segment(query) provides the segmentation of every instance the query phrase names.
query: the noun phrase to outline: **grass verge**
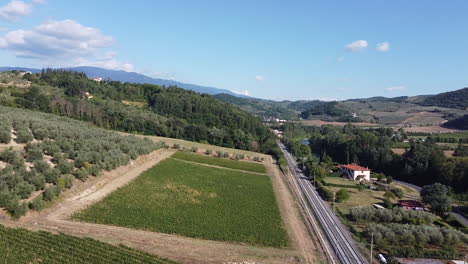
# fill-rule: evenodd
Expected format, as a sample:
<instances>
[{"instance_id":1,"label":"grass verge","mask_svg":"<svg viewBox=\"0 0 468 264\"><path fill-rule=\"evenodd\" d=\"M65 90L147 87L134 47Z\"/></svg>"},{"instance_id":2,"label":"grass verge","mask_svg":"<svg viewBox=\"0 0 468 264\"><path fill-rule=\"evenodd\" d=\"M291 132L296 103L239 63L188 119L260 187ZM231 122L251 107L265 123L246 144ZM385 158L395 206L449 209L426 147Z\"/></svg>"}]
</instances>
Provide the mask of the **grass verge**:
<instances>
[{"instance_id":1,"label":"grass verge","mask_svg":"<svg viewBox=\"0 0 468 264\"><path fill-rule=\"evenodd\" d=\"M266 169L263 164L259 163L231 160L227 159L201 155L188 152L181 152L179 151L173 155L173 158L194 162L222 167L241 170L258 173L266 173Z\"/></svg>"}]
</instances>

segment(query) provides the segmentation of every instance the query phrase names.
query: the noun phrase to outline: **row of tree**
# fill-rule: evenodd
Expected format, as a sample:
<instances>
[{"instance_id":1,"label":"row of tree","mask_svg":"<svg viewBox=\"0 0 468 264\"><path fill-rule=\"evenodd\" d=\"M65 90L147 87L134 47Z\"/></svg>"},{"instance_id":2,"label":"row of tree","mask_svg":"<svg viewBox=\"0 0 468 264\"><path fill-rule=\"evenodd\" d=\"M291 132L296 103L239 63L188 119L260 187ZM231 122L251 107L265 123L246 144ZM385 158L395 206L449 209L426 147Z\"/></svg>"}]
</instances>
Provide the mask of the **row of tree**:
<instances>
[{"instance_id":1,"label":"row of tree","mask_svg":"<svg viewBox=\"0 0 468 264\"><path fill-rule=\"evenodd\" d=\"M24 213L27 208L28 204L20 201L29 197L33 192L43 190L43 194L37 198L28 206L34 209L40 208L41 200L50 200L57 196L61 190L71 187L74 178L84 180L90 175L98 175L101 170L111 170L126 164L131 160L156 149L161 146L148 139L142 139L132 136L122 136L106 130L97 128L85 123L58 116L25 110L14 109L0 106L0 120L10 120L4 124L11 132L12 126L17 135L16 142L26 144L23 151L6 150L0 153L0 160L8 165L0 171L0 207L4 207L14 215L19 216Z\"/></svg>"},{"instance_id":2,"label":"row of tree","mask_svg":"<svg viewBox=\"0 0 468 264\"><path fill-rule=\"evenodd\" d=\"M431 225L436 219L436 215L430 213L419 211L402 209L402 208L385 209L381 209L370 207L357 207L350 210L350 216L352 220L357 222L364 223L374 222L412 224L416 225L421 224Z\"/></svg>"}]
</instances>

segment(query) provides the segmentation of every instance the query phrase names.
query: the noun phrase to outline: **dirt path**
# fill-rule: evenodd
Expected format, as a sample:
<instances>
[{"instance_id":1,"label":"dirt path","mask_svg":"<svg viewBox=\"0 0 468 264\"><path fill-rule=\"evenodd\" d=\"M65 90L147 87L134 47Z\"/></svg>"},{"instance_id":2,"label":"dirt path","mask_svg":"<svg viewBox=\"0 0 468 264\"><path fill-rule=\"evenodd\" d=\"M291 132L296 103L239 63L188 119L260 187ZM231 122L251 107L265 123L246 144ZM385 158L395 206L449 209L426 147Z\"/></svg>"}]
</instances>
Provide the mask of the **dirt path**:
<instances>
[{"instance_id":1,"label":"dirt path","mask_svg":"<svg viewBox=\"0 0 468 264\"><path fill-rule=\"evenodd\" d=\"M73 213L103 198L113 191L123 186L135 178L144 171L152 167L162 160L171 156L176 151L170 150L159 150L150 154L140 157L128 165L110 172L106 172L97 177L92 177L84 183L78 183L71 189L64 193L63 197L52 206L40 212L32 212L18 221L2 221L6 226L21 227L33 230L43 230L56 233L60 232L81 237L92 237L99 240L117 245L121 244L141 250L182 263L215 263L219 264L230 263L280 264L289 263L316 263L315 256L316 249L313 242L308 236L303 224L298 215L293 201L279 174L277 167L267 162L265 164L271 177L286 226L291 237L291 247L284 249L270 248L189 238L176 235L158 233L121 227L72 221L68 219Z\"/></svg>"},{"instance_id":2,"label":"dirt path","mask_svg":"<svg viewBox=\"0 0 468 264\"><path fill-rule=\"evenodd\" d=\"M268 173L272 178L272 182L279 207L291 241L292 246L299 250L303 258L303 263L321 263L325 259L325 255L320 245L320 242L315 238L311 238L310 233L305 225L304 220L300 212L299 206L292 196L287 184L282 176L283 174L278 167L271 162L265 162L264 165L266 166Z\"/></svg>"}]
</instances>

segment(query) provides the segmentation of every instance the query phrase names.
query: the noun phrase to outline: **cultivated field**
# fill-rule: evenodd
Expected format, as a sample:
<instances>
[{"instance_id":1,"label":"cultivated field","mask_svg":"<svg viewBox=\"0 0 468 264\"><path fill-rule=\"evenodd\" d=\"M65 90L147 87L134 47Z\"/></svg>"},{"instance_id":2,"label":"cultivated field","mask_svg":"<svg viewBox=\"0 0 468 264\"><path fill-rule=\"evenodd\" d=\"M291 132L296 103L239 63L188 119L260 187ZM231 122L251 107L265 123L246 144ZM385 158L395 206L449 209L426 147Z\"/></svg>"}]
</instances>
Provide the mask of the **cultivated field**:
<instances>
[{"instance_id":1,"label":"cultivated field","mask_svg":"<svg viewBox=\"0 0 468 264\"><path fill-rule=\"evenodd\" d=\"M0 252L1 258L0 263L62 263L79 264L84 263L95 264L115 264L120 263L124 264L143 263L164 264L175 263L170 261L160 258L122 246L114 246L91 239L84 239L62 234L57 235L47 232L34 232L23 229L8 228L0 225Z\"/></svg>"},{"instance_id":2,"label":"cultivated field","mask_svg":"<svg viewBox=\"0 0 468 264\"><path fill-rule=\"evenodd\" d=\"M262 163L254 162L239 161L222 158L213 157L195 154L188 152L178 152L171 157L182 160L205 164L222 167L227 168L240 170L258 173L266 173L266 168Z\"/></svg>"},{"instance_id":3,"label":"cultivated field","mask_svg":"<svg viewBox=\"0 0 468 264\"><path fill-rule=\"evenodd\" d=\"M283 247L287 246L288 238L281 219L269 177L267 176L209 167L169 158L141 175L131 183L109 195L101 201L80 212L76 213L72 218L95 223L114 225L213 240L239 242L265 246Z\"/></svg>"}]
</instances>

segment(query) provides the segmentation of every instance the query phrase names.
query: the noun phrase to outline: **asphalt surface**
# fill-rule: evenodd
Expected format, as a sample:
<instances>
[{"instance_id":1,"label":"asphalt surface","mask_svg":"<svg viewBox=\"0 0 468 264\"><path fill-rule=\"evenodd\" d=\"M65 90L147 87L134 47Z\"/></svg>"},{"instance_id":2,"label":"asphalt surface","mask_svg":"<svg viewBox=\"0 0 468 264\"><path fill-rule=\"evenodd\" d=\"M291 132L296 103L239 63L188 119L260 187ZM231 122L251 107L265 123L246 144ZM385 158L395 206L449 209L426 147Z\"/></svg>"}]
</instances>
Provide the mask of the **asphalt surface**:
<instances>
[{"instance_id":1,"label":"asphalt surface","mask_svg":"<svg viewBox=\"0 0 468 264\"><path fill-rule=\"evenodd\" d=\"M331 261L346 264L355 264L368 263L355 246L354 241L350 234L343 225L339 219L334 213L329 204L322 200L315 189L313 185L307 178L300 169L294 157L290 154L282 143L278 142L278 144L283 152L289 166L290 171L293 175L295 180L307 203L308 208L314 213L312 214L306 214L306 218L312 218L314 214L316 219L307 219L312 222L317 221L325 234L328 244L324 245L325 250L331 249L334 259Z\"/></svg>"}]
</instances>

